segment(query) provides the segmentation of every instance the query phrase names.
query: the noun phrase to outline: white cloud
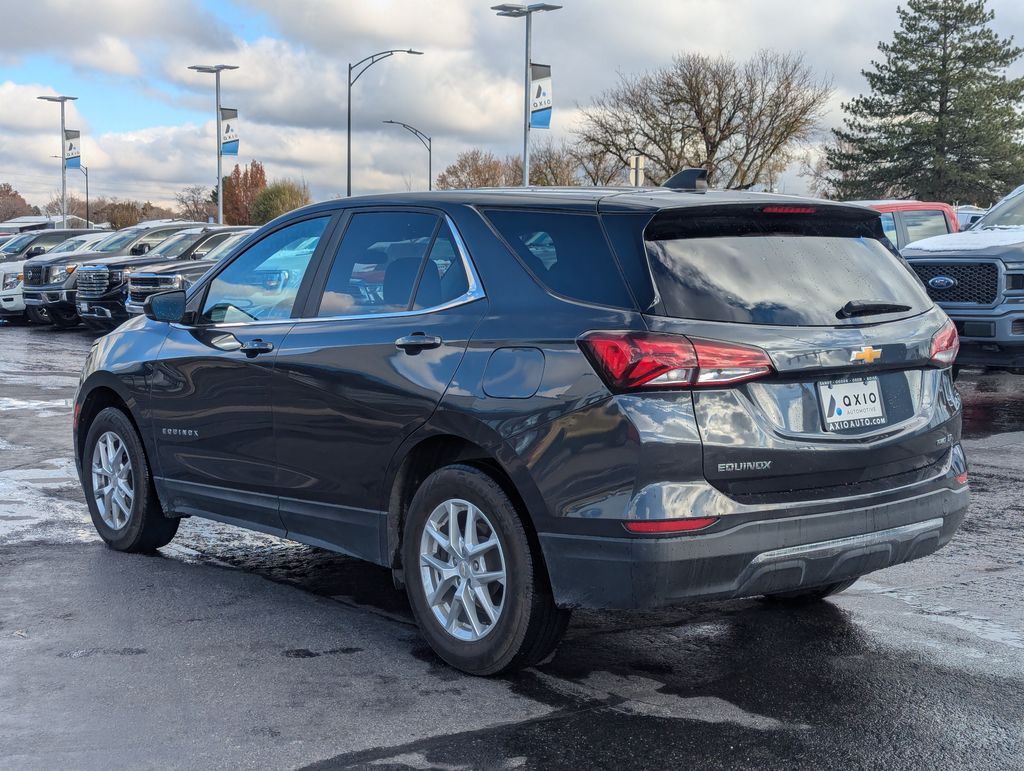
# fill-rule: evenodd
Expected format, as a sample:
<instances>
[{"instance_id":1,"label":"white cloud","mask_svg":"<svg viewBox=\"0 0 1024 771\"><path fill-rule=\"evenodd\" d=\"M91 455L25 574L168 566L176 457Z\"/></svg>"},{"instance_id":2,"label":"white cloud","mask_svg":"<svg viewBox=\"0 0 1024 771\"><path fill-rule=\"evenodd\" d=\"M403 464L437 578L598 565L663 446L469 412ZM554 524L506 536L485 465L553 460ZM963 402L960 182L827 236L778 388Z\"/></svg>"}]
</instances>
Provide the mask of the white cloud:
<instances>
[{"instance_id":1,"label":"white cloud","mask_svg":"<svg viewBox=\"0 0 1024 771\"><path fill-rule=\"evenodd\" d=\"M142 66L127 41L104 33L89 45L72 49L69 54L72 61L80 67L93 69L102 72L116 75L137 76L142 73Z\"/></svg>"}]
</instances>

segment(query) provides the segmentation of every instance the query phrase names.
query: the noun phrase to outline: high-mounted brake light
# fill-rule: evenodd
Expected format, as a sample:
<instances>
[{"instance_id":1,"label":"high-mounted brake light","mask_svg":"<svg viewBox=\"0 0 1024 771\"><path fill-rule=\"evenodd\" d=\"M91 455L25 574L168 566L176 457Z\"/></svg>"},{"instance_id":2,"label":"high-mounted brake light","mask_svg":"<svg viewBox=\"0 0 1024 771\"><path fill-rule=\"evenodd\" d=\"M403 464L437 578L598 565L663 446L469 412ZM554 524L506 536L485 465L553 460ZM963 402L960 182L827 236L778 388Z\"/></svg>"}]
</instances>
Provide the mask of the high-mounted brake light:
<instances>
[{"instance_id":1,"label":"high-mounted brake light","mask_svg":"<svg viewBox=\"0 0 1024 771\"><path fill-rule=\"evenodd\" d=\"M729 385L765 376L773 370L771 360L764 350L751 346L668 334L619 331L601 331L584 334L577 342L610 389L618 392L702 386Z\"/></svg>"},{"instance_id":2,"label":"high-mounted brake light","mask_svg":"<svg viewBox=\"0 0 1024 771\"><path fill-rule=\"evenodd\" d=\"M718 521L718 517L705 517L701 518L684 518L664 520L646 520L628 521L624 523L626 530L633 533L650 534L665 534L689 532L706 528Z\"/></svg>"},{"instance_id":3,"label":"high-mounted brake light","mask_svg":"<svg viewBox=\"0 0 1024 771\"><path fill-rule=\"evenodd\" d=\"M960 347L958 334L955 325L952 320L948 320L932 338L931 342L930 357L932 362L941 367L948 367L954 362Z\"/></svg>"},{"instance_id":4,"label":"high-mounted brake light","mask_svg":"<svg viewBox=\"0 0 1024 771\"><path fill-rule=\"evenodd\" d=\"M761 212L767 214L813 214L817 211L816 207L783 205L774 205L772 206L766 206L761 209Z\"/></svg>"}]
</instances>

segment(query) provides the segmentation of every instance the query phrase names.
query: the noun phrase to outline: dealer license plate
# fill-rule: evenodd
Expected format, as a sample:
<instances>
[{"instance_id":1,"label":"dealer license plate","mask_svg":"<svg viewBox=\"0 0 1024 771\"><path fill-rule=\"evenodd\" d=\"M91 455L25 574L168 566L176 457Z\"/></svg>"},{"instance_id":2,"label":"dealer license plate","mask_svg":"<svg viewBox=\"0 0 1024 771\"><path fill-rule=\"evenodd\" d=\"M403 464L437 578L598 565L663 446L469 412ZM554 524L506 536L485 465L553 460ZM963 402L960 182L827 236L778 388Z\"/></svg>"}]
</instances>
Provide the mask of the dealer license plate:
<instances>
[{"instance_id":1,"label":"dealer license plate","mask_svg":"<svg viewBox=\"0 0 1024 771\"><path fill-rule=\"evenodd\" d=\"M89 308L88 303L84 302L78 302L77 307L79 312L87 312Z\"/></svg>"},{"instance_id":2,"label":"dealer license plate","mask_svg":"<svg viewBox=\"0 0 1024 771\"><path fill-rule=\"evenodd\" d=\"M886 420L877 376L863 378L831 381L818 384L820 401L826 430L833 431L841 431L873 426L882 426L886 424Z\"/></svg>"}]
</instances>

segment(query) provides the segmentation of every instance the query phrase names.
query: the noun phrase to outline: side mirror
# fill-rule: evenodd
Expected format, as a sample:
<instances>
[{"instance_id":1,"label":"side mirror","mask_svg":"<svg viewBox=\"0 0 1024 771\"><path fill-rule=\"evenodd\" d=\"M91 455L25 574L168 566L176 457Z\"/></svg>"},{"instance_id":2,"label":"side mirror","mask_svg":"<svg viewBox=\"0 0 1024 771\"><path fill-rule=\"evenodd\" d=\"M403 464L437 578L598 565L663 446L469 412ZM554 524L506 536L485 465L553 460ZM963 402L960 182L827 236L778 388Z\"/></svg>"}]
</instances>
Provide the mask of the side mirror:
<instances>
[{"instance_id":1,"label":"side mirror","mask_svg":"<svg viewBox=\"0 0 1024 771\"><path fill-rule=\"evenodd\" d=\"M135 256L142 255L146 254L151 248L148 243L142 243L138 244L131 248L130 253Z\"/></svg>"},{"instance_id":2,"label":"side mirror","mask_svg":"<svg viewBox=\"0 0 1024 771\"><path fill-rule=\"evenodd\" d=\"M186 310L186 293L182 290L171 290L152 294L145 299L144 306L144 315L151 320L172 323L178 323L185 320Z\"/></svg>"},{"instance_id":3,"label":"side mirror","mask_svg":"<svg viewBox=\"0 0 1024 771\"><path fill-rule=\"evenodd\" d=\"M26 254L26 258L32 258L46 253L45 247L41 246L34 246L28 250Z\"/></svg>"}]
</instances>

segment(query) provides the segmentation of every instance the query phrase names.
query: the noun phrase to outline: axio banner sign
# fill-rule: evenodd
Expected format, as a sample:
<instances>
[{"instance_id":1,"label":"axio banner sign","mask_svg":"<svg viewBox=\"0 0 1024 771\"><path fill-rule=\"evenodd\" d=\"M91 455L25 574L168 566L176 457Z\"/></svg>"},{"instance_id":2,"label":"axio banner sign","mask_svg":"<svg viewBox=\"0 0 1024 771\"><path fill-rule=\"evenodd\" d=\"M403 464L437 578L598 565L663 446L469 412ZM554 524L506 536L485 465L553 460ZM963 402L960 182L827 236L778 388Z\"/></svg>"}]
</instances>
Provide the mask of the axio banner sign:
<instances>
[{"instance_id":1,"label":"axio banner sign","mask_svg":"<svg viewBox=\"0 0 1024 771\"><path fill-rule=\"evenodd\" d=\"M231 108L221 108L222 135L221 138L221 154L236 156L239 154L239 141L237 129L237 121L238 113L237 109Z\"/></svg>"},{"instance_id":2,"label":"axio banner sign","mask_svg":"<svg viewBox=\"0 0 1024 771\"><path fill-rule=\"evenodd\" d=\"M64 132L64 159L66 168L76 169L81 167L80 160L80 130L65 130Z\"/></svg>"},{"instance_id":3,"label":"axio banner sign","mask_svg":"<svg viewBox=\"0 0 1024 771\"><path fill-rule=\"evenodd\" d=\"M530 106L530 128L550 129L552 105L551 74L551 66L531 63Z\"/></svg>"}]
</instances>

